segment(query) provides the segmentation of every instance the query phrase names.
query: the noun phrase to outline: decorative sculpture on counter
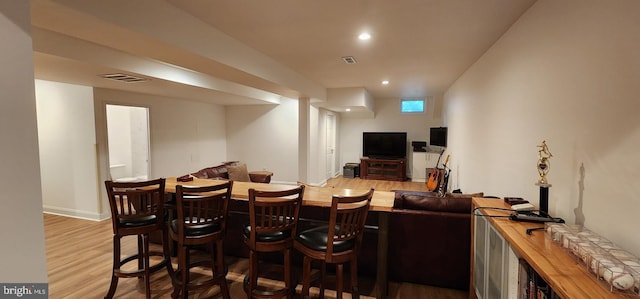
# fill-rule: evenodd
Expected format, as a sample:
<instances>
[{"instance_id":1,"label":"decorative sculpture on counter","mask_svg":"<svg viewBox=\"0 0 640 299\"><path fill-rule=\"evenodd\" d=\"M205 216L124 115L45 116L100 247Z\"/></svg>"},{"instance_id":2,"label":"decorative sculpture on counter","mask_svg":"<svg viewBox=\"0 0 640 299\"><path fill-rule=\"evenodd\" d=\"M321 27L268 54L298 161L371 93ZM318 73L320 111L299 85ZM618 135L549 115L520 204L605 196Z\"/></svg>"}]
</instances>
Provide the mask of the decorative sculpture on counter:
<instances>
[{"instance_id":1,"label":"decorative sculpture on counter","mask_svg":"<svg viewBox=\"0 0 640 299\"><path fill-rule=\"evenodd\" d=\"M542 145L536 146L541 149L538 150L539 155L539 159L537 163L537 168L540 178L537 184L540 185L544 185L548 184L546 176L550 168L550 163L549 159L553 156L550 152L544 139L541 144Z\"/></svg>"}]
</instances>

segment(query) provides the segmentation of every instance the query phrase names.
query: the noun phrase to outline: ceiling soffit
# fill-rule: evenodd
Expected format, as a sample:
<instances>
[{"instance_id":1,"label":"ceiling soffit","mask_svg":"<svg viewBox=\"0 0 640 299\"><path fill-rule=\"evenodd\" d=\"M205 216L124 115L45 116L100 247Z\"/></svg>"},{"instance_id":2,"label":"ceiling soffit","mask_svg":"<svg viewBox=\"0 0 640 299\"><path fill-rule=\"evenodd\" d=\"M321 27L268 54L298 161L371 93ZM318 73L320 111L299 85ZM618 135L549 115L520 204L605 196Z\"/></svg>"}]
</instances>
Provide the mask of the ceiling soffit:
<instances>
[{"instance_id":1,"label":"ceiling soffit","mask_svg":"<svg viewBox=\"0 0 640 299\"><path fill-rule=\"evenodd\" d=\"M95 55L84 47L71 48L61 45L60 41L65 34L67 42L71 38L94 44L91 48L104 47L111 51L120 51L131 62L136 58L140 60L137 64L149 64L153 62L164 71L152 73L148 67L146 73L123 66L107 66L152 77L165 73L158 79L173 80L169 77L184 78L186 73L199 74L200 80L190 81L191 85L249 97L271 103L281 97L296 98L304 96L324 100L325 96L325 89L301 77L290 70L278 66L288 77L275 78L282 81L289 79L291 86L301 82L306 88L290 88L286 85L254 75L257 71L245 71L218 61L225 59L229 52L243 53L254 51L258 56L255 60L265 60L260 53L245 46L176 8L161 1L140 1L128 2L126 11L111 3L102 4L94 1L58 1L32 0L32 18L33 26L41 31L40 36L34 36L35 51L51 55L61 55L51 50L54 45L67 48L62 57L84 61L89 63L106 64L105 60ZM185 23L191 25L190 29L180 32L172 32L157 24L157 20L168 20L178 24ZM207 54L198 53L197 49L193 44L222 45L233 45L241 50L231 48L225 50L212 48L199 50ZM246 64L259 67L267 65L271 70L277 64L273 61L252 64L250 56L243 56ZM212 39L203 39L202 35L202 31L211 33L209 37L218 37L226 40L218 43ZM152 12L147 9L135 15L132 10L148 8L142 5L146 2L155 8ZM210 86L202 86L201 81L218 82ZM311 93L307 95L297 90L306 89ZM49 39L45 39L43 32L49 32ZM227 54L220 55L215 59L216 51ZM173 70L178 75L170 75L169 68ZM221 86L235 86L232 88L220 89ZM192 36L185 36L185 32L193 32ZM52 39L53 33L58 33L57 39ZM176 81L178 83L189 84L185 82Z\"/></svg>"}]
</instances>

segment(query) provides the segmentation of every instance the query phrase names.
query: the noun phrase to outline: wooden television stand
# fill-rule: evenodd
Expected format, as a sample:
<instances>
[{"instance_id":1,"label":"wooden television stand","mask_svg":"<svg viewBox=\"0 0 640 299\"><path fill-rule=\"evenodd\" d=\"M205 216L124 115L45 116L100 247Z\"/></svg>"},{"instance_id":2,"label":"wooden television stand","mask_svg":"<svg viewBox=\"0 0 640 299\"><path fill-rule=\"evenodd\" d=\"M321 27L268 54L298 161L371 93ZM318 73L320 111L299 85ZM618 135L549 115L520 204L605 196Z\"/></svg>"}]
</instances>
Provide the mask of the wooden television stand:
<instances>
[{"instance_id":1,"label":"wooden television stand","mask_svg":"<svg viewBox=\"0 0 640 299\"><path fill-rule=\"evenodd\" d=\"M360 171L360 176L362 179L385 180L400 181L404 181L407 179L406 174L406 158L400 158L395 159L389 158L381 159L364 157L361 158Z\"/></svg>"}]
</instances>

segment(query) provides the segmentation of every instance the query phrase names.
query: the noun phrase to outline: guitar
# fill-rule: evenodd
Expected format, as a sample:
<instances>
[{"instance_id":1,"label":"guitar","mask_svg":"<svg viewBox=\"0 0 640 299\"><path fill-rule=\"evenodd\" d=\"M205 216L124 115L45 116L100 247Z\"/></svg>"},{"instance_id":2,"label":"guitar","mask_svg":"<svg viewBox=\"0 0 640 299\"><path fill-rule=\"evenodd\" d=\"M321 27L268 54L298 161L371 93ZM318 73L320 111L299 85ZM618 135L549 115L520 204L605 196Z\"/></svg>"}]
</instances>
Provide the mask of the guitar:
<instances>
[{"instance_id":1,"label":"guitar","mask_svg":"<svg viewBox=\"0 0 640 299\"><path fill-rule=\"evenodd\" d=\"M450 170L447 166L449 159L450 155L448 155L443 165L443 168L444 176L439 185L438 194L440 197L444 197L447 189L448 182L450 171Z\"/></svg>"},{"instance_id":2,"label":"guitar","mask_svg":"<svg viewBox=\"0 0 640 299\"><path fill-rule=\"evenodd\" d=\"M440 155L436 164L436 167L430 171L429 176L426 182L427 187L428 191L434 191L437 189L440 179L441 172L438 166L440 162L440 160L444 152L444 148Z\"/></svg>"}]
</instances>

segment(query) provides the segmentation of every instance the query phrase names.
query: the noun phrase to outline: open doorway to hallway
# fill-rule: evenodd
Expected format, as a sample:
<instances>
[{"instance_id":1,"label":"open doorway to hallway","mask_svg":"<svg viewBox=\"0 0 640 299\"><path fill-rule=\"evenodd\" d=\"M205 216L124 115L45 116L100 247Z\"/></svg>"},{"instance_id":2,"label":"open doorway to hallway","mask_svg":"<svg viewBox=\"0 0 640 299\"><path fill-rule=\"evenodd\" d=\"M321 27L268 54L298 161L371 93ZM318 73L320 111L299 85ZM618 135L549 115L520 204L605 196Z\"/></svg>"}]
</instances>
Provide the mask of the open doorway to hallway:
<instances>
[{"instance_id":1,"label":"open doorway to hallway","mask_svg":"<svg viewBox=\"0 0 640 299\"><path fill-rule=\"evenodd\" d=\"M336 116L330 113L326 117L326 161L327 179L332 178L337 175L336 166Z\"/></svg>"},{"instance_id":2,"label":"open doorway to hallway","mask_svg":"<svg viewBox=\"0 0 640 299\"><path fill-rule=\"evenodd\" d=\"M148 108L106 104L108 144L110 175L112 180L123 181L146 180L149 175L149 131Z\"/></svg>"}]
</instances>

